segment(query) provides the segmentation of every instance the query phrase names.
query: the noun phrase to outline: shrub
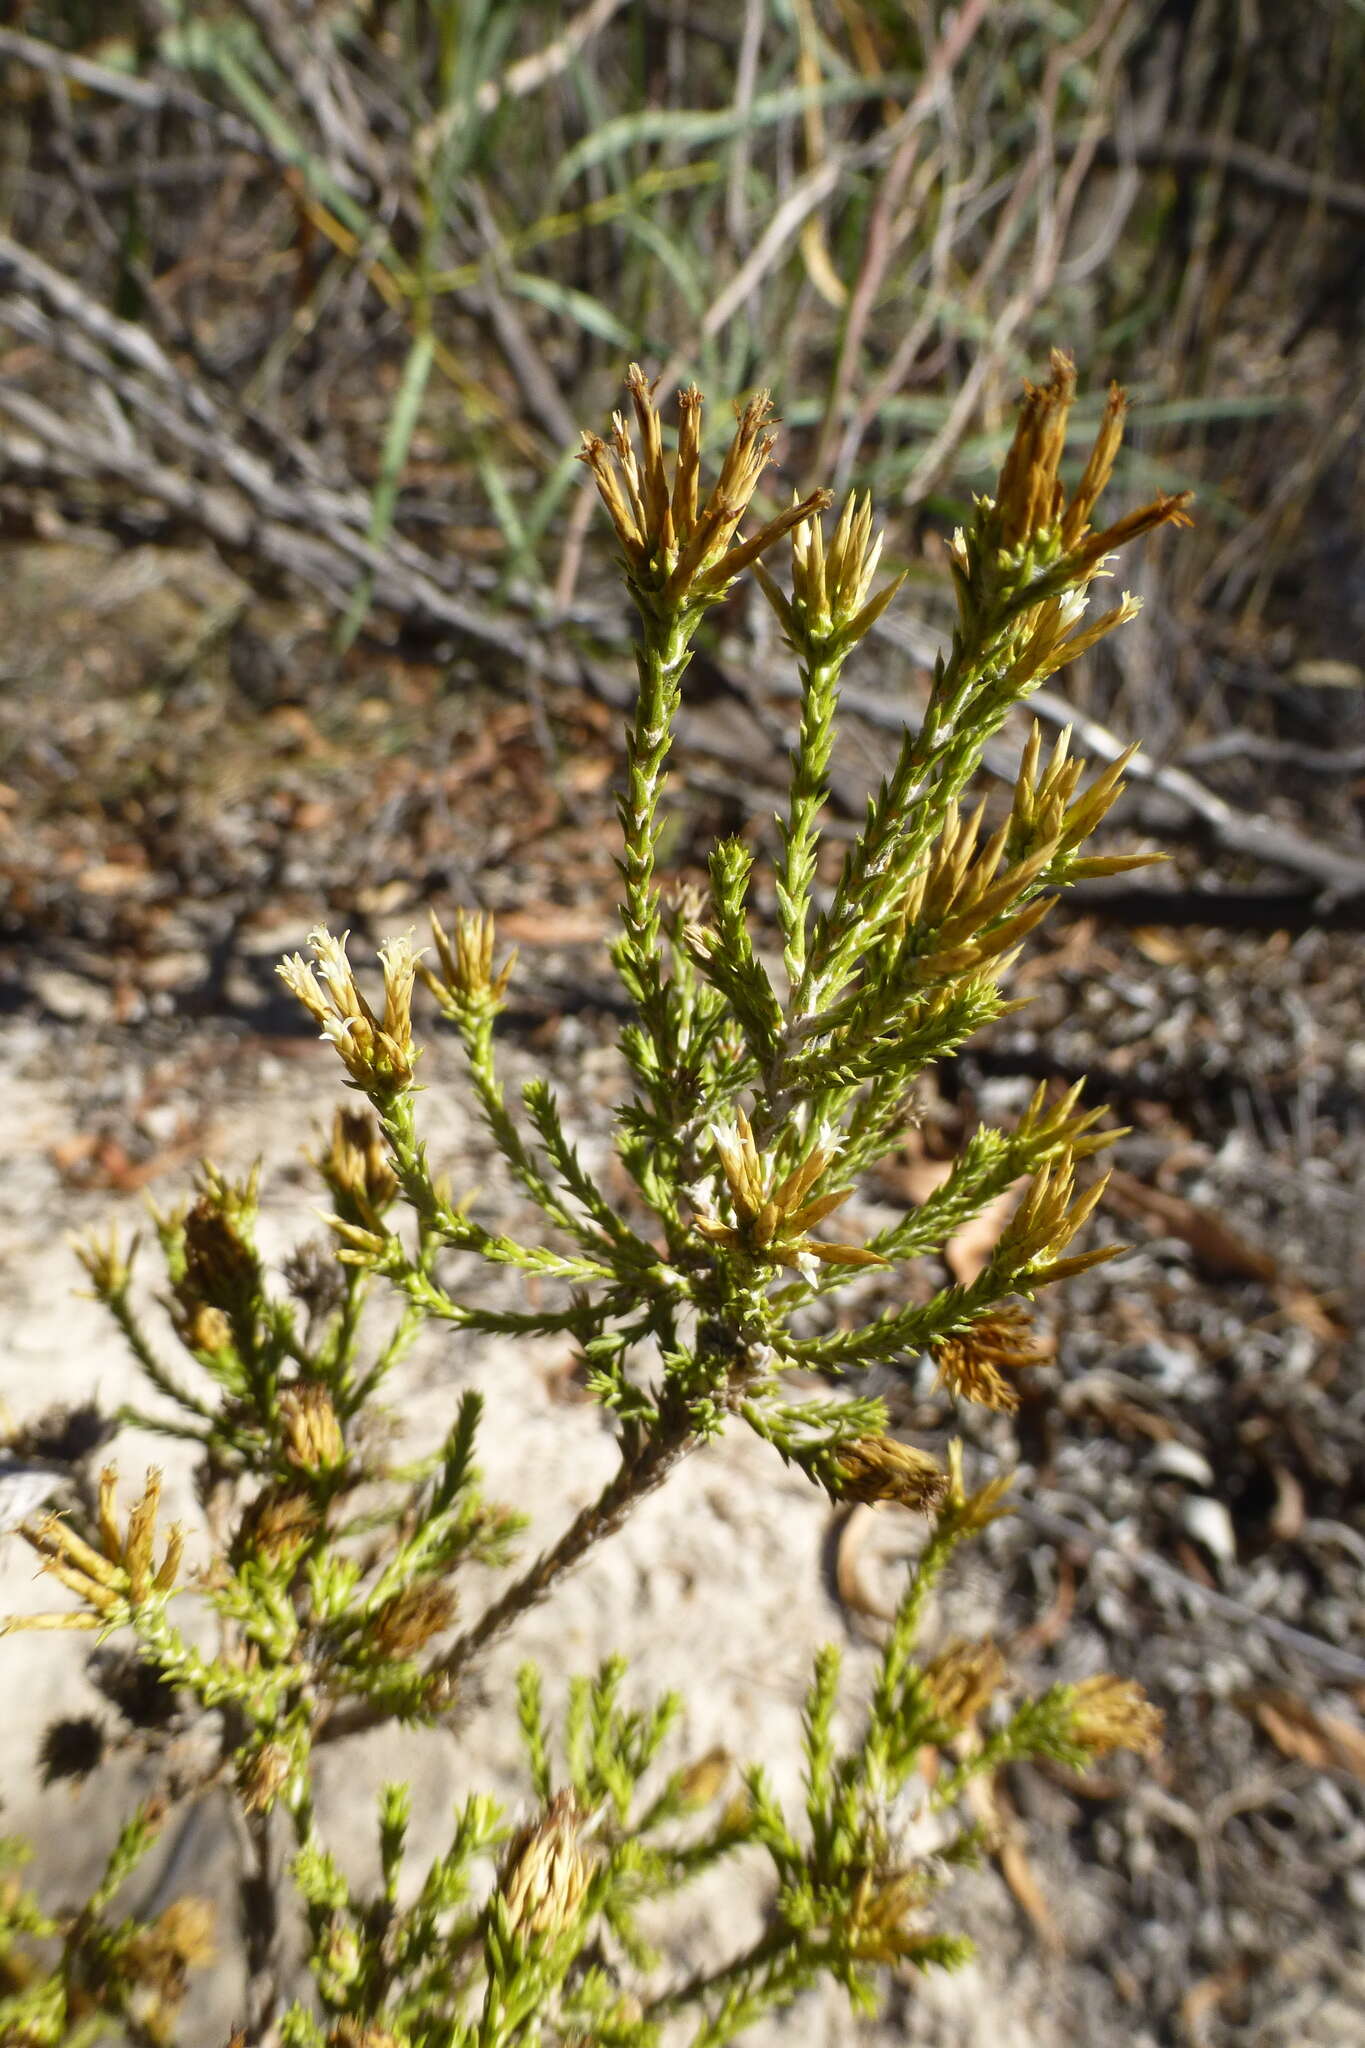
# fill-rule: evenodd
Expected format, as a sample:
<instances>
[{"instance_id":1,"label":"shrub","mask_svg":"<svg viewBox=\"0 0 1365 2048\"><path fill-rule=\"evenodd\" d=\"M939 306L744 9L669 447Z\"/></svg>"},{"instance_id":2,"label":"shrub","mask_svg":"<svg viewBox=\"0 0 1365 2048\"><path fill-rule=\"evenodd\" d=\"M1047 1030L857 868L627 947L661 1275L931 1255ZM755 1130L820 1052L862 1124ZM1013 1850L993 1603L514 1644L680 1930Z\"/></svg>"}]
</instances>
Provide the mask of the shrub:
<instances>
[{"instance_id":1,"label":"shrub","mask_svg":"<svg viewBox=\"0 0 1365 2048\"><path fill-rule=\"evenodd\" d=\"M1046 386L1028 389L997 490L952 542L958 629L831 888L820 898L821 823L843 665L892 597L867 503L849 502L828 534L820 492L742 533L774 440L766 396L745 406L710 492L702 490L702 397L682 392L672 463L650 388L630 371L634 437L622 416L582 448L612 521L639 621L638 682L620 803L621 927L612 955L629 1007L614 1145L634 1195L624 1204L583 1164L550 1086L533 1079L513 1112L498 1076L493 1036L511 974L488 916L459 910L424 957L403 937L380 950L382 995L367 996L341 940L322 930L279 970L365 1101L340 1110L316 1168L332 1204L331 1254L297 1257L279 1289L255 1246L256 1188L204 1167L190 1206L156 1221L184 1367L165 1366L131 1304L129 1263L112 1240L83 1247L85 1269L165 1405L151 1424L196 1445L217 1534L212 1566L185 1588L178 1528L158 1532L158 1474L125 1511L108 1468L90 1521L47 1514L22 1532L76 1605L19 1623L126 1637L144 1688L219 1719L214 1774L230 1774L263 1875L276 1825L292 1830L291 1878L307 1927L311 1994L276 1985L263 1939L239 2041L321 2048L684 2040L714 2048L826 1975L867 2011L890 1970L958 1964L970 1945L939 1925L934 1895L983 1840L962 1806L970 1782L1020 1757L1080 1768L1097 1753L1154 1746L1160 1718L1134 1685L1108 1675L1020 1699L990 1641L915 1651L924 1600L958 1544L1007 1511L1007 1479L969 1484L960 1443L945 1464L890 1433L884 1405L856 1391L859 1373L931 1356L953 1395L1010 1410L1019 1374L1040 1362L1024 1303L1117 1249L1080 1243L1101 1188L1077 1176L1113 1139L1079 1095L1036 1096L1012 1130L978 1129L938 1192L870 1238L832 1220L913 1121L918 1077L1007 1010L1009 965L1062 888L1145 859L1086 851L1121 786L1121 762L1087 782L1063 735L1047 759L1035 726L999 824L964 806L986 745L1033 688L1133 615L1129 597L1092 616L1092 587L1120 545L1183 513L1167 496L1099 530L1091 523L1121 438L1124 403L1116 389L1073 493L1058 478L1074 375L1059 356ZM851 1715L835 1649L819 1655L805 1704L805 1807L788 1811L758 1762L736 1786L720 1756L676 1759L669 1738L681 1702L627 1706L619 1662L574 1682L562 1728L548 1726L536 1671L522 1670L517 1703L531 1804L521 1824L471 1790L430 1868L404 1877L408 1790L390 1784L379 1803L380 1891L357 1892L330 1851L312 1793L318 1748L363 1728L448 1718L487 1649L674 1470L727 1426L746 1426L837 1501L898 1502L926 1527L866 1698ZM482 1495L476 1461L481 1402L466 1392L439 1453L416 1471L393 1463L368 1421L386 1378L428 1321L461 1331L572 1339L591 1393L615 1418L620 1462L607 1487L458 1632L455 1587L468 1563L512 1560L520 1517ZM801 669L801 715L773 880L781 963L756 940L751 849L727 840L711 853L709 896L665 890L657 871L661 800L690 650L706 611L752 570ZM76 2043L122 2027L138 2041L170 2042L188 1972L210 1948L204 1902L182 1898L149 1924L114 1917L117 1890L166 1818L158 1797L128 1821L97 1891L75 1911L49 1913L11 1876L0 1891L0 2031L7 2043ZM534 1243L488 1230L434 1170L420 1132L413 998L421 984L459 1037L483 1121L546 1228ZM669 1983L636 1928L636 1910L747 1849L769 1863L766 1927L756 1943ZM903 1279L1004 1190L1025 1189L978 1278L927 1294ZM546 1282L546 1306L491 1308L467 1297L459 1276L481 1260ZM99 1732L66 1723L47 1743L51 1770L97 1768ZM222 1648L199 1650L173 1616L183 1590L217 1611ZM789 540L789 589L771 566Z\"/></svg>"}]
</instances>

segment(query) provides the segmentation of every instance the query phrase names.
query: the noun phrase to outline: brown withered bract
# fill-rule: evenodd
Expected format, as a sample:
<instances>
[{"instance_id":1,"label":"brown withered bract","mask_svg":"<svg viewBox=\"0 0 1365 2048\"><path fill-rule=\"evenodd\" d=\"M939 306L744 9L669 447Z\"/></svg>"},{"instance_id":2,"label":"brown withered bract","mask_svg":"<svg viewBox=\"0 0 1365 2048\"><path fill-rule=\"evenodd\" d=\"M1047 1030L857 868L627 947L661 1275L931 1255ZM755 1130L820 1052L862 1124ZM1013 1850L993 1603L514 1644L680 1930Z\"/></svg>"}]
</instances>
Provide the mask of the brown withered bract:
<instances>
[{"instance_id":1,"label":"brown withered bract","mask_svg":"<svg viewBox=\"0 0 1365 2048\"><path fill-rule=\"evenodd\" d=\"M1097 534L1090 531L1091 513L1109 480L1121 442L1127 403L1122 390L1112 385L1101 424L1076 492L1068 503L1059 472L1076 385L1075 368L1064 352L1053 350L1049 383L1041 386L1027 384L1011 445L1001 472L995 497L995 525L1000 547L1012 551L1050 529L1057 530L1067 562L1082 575L1127 542L1163 523L1186 524L1191 492L1165 494Z\"/></svg>"},{"instance_id":2,"label":"brown withered bract","mask_svg":"<svg viewBox=\"0 0 1365 2048\"><path fill-rule=\"evenodd\" d=\"M299 1381L284 1390L279 1399L279 1411L283 1428L285 1457L302 1472L321 1473L334 1470L345 1462L346 1448L329 1390L317 1381Z\"/></svg>"},{"instance_id":3,"label":"brown withered bract","mask_svg":"<svg viewBox=\"0 0 1365 2048\"><path fill-rule=\"evenodd\" d=\"M435 1636L450 1626L455 1616L457 1603L454 1591L446 1585L420 1581L403 1589L382 1606L370 1625L370 1640L374 1648L387 1659L401 1660L413 1657Z\"/></svg>"}]
</instances>

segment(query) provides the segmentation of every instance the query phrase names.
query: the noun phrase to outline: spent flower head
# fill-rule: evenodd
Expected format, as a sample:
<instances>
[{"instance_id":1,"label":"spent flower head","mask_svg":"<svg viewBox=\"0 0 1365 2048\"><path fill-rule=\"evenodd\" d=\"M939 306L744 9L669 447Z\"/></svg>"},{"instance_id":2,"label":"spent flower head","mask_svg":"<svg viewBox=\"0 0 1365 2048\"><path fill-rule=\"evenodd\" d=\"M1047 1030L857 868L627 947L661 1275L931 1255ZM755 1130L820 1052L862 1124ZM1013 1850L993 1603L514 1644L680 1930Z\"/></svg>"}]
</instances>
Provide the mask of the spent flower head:
<instances>
[{"instance_id":1,"label":"spent flower head","mask_svg":"<svg viewBox=\"0 0 1365 2048\"><path fill-rule=\"evenodd\" d=\"M129 1512L126 1529L120 1530L116 1512L117 1472L111 1465L101 1471L97 1499L97 1544L90 1544L54 1512L22 1526L21 1533L40 1558L44 1569L79 1597L83 1608L73 1613L19 1616L0 1623L0 1634L19 1629L97 1630L148 1605L162 1602L176 1589L185 1539L179 1523L169 1528L160 1565L156 1562L155 1549L162 1474L153 1467L147 1472L144 1490Z\"/></svg>"},{"instance_id":2,"label":"spent flower head","mask_svg":"<svg viewBox=\"0 0 1365 2048\"><path fill-rule=\"evenodd\" d=\"M1076 387L1075 366L1061 350L1052 351L1050 379L1044 385L1026 384L1011 445L1001 472L995 498L994 523L999 546L1010 552L1054 534L1071 570L1092 575L1116 548L1163 523L1186 524L1191 492L1164 494L1097 534L1090 530L1095 505L1110 480L1121 443L1127 408L1126 396L1116 384L1111 386L1103 417L1077 488L1069 500L1059 474Z\"/></svg>"},{"instance_id":3,"label":"spent flower head","mask_svg":"<svg viewBox=\"0 0 1365 2048\"><path fill-rule=\"evenodd\" d=\"M1005 1304L988 1312L966 1328L937 1340L929 1347L938 1371L938 1384L953 1394L1005 1413L1019 1409L1019 1391L1004 1375L1049 1362L1051 1348L1036 1338L1027 1311L1018 1304Z\"/></svg>"},{"instance_id":4,"label":"spent flower head","mask_svg":"<svg viewBox=\"0 0 1365 2048\"><path fill-rule=\"evenodd\" d=\"M501 1008L517 957L515 948L498 972L494 973L495 925L492 914L459 908L454 912L453 932L448 934L434 909L430 912L431 929L440 969L439 974L422 964L417 971L445 1014L456 1021L470 1013L492 1013Z\"/></svg>"},{"instance_id":5,"label":"spent flower head","mask_svg":"<svg viewBox=\"0 0 1365 2048\"><path fill-rule=\"evenodd\" d=\"M892 577L874 594L872 589L884 543L884 533L874 533L871 497L848 496L827 549L820 514L812 512L791 528L792 597L785 596L764 562L755 561L755 574L777 616L789 645L801 656L825 659L842 656L867 634L896 595L908 571Z\"/></svg>"},{"instance_id":6,"label":"spent flower head","mask_svg":"<svg viewBox=\"0 0 1365 2048\"><path fill-rule=\"evenodd\" d=\"M508 1847L499 1884L499 1895L514 1934L526 1942L537 1940L552 1942L575 1922L591 1882L594 1864L585 1847L585 1834L592 1817L573 1791L560 1790L540 1819L521 1831Z\"/></svg>"},{"instance_id":7,"label":"spent flower head","mask_svg":"<svg viewBox=\"0 0 1365 2048\"><path fill-rule=\"evenodd\" d=\"M892 1502L919 1512L932 1512L945 1500L948 1482L943 1470L930 1455L885 1434L858 1438L839 1445L833 1453L836 1497L864 1503Z\"/></svg>"},{"instance_id":8,"label":"spent flower head","mask_svg":"<svg viewBox=\"0 0 1365 2048\"><path fill-rule=\"evenodd\" d=\"M638 365L632 364L626 377L639 441L638 457L624 416L616 412L609 440L585 432L581 451L620 540L631 590L646 610L683 610L718 600L744 568L759 559L790 529L831 502L828 491L817 491L764 523L747 540L737 537L776 441L770 394L763 390L736 412L736 429L715 483L703 504L700 492L702 396L694 386L678 394L677 451L671 481L664 452L662 424L652 391Z\"/></svg>"},{"instance_id":9,"label":"spent flower head","mask_svg":"<svg viewBox=\"0 0 1365 2048\"><path fill-rule=\"evenodd\" d=\"M308 935L313 965L296 953L280 963L277 973L319 1026L321 1036L335 1045L353 1085L381 1101L401 1093L411 1084L416 1054L411 1031L411 998L419 958L409 935L390 940L380 949L384 994L383 1015L375 1013L357 984L346 950L349 933L338 939L321 926Z\"/></svg>"},{"instance_id":10,"label":"spent flower head","mask_svg":"<svg viewBox=\"0 0 1365 2048\"><path fill-rule=\"evenodd\" d=\"M1069 1689L1069 1718L1066 1732L1069 1739L1090 1756L1098 1757L1121 1749L1152 1756L1160 1752L1163 1723L1162 1712L1152 1705L1139 1683L1109 1674L1095 1674Z\"/></svg>"},{"instance_id":11,"label":"spent flower head","mask_svg":"<svg viewBox=\"0 0 1365 2048\"><path fill-rule=\"evenodd\" d=\"M796 1270L812 1281L820 1264L852 1266L885 1265L884 1257L866 1247L814 1239L808 1232L849 1198L851 1187L806 1199L841 1149L841 1141L835 1132L823 1129L803 1162L773 1185L772 1167L760 1156L746 1112L737 1107L733 1125L713 1124L710 1134L728 1186L735 1217L735 1225L728 1225L701 1211L695 1215L695 1229L708 1242L745 1255Z\"/></svg>"}]
</instances>

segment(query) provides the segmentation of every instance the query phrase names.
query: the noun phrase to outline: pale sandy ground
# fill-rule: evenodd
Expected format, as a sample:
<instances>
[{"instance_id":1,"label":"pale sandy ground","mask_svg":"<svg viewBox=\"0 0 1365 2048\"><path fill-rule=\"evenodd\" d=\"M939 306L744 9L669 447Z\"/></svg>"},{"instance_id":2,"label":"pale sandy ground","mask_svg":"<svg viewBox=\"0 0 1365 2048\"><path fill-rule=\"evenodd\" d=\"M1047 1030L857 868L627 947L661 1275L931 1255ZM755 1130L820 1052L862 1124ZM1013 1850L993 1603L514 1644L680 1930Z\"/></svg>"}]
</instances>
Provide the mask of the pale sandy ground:
<instances>
[{"instance_id":1,"label":"pale sandy ground","mask_svg":"<svg viewBox=\"0 0 1365 2048\"><path fill-rule=\"evenodd\" d=\"M327 1830L349 1868L373 1868L374 1790L386 1779L410 1776L416 1789L413 1852L440 1845L455 1798L476 1787L522 1801L510 1679L524 1657L542 1662L551 1704L562 1700L564 1679L620 1649L642 1694L676 1685L689 1701L678 1753L696 1756L719 1743L739 1759L763 1758L784 1790L795 1787L801 1697L813 1649L831 1638L846 1643L851 1691L872 1658L830 1596L822 1553L829 1536L828 1504L756 1441L736 1434L695 1459L488 1661L482 1706L452 1734L376 1735L327 1754L320 1783ZM95 1393L107 1409L139 1392L135 1373L99 1308L74 1293L82 1278L63 1232L116 1222L126 1235L141 1219L141 1198L71 1193L59 1180L48 1149L72 1129L72 1085L82 1054L29 1024L11 1022L5 1042L10 1117L0 1202L0 1391L16 1416ZM535 1538L551 1536L613 1469L613 1447L598 1411L552 1397L548 1382L566 1354L552 1346L475 1345L436 1331L391 1384L390 1404L407 1440L427 1448L446 1427L461 1387L479 1385L489 1404L480 1450L491 1494L530 1507ZM841 2000L815 1997L746 2039L821 2044L910 2041L946 2048L1040 2048L1062 2040L1053 1974L993 1870L965 1879L956 1897L984 1958L960 1977L926 1980L907 2020L872 2027L853 2022ZM0 1828L34 1837L36 1881L48 1899L78 1898L108 1849L119 1817L148 1775L118 1761L82 1789L39 1787L34 1760L41 1729L54 1713L92 1703L80 1637L18 1635L0 1643ZM256 1085L223 1106L214 1147L219 1164L235 1171L264 1156L264 1242L275 1252L312 1228L313 1190L291 1170L300 1126L320 1125L339 1096L327 1052L257 1063ZM230 1919L234 1845L224 1810L214 1803L176 1827L130 1890L138 1905L201 1888L219 1896ZM659 1935L680 1968L729 1950L757 1929L758 1896L751 1867L689 1899ZM436 1159L467 1183L469 1150L460 1098L433 1058L423 1112ZM229 1962L203 1980L187 2013L182 2040L193 2048L218 2048L237 2009L238 1981ZM153 1458L165 1465L172 1509L195 1519L179 1448L130 1429L115 1447L127 1483ZM48 1606L61 1589L34 1582L31 1553L14 1538L0 1539L0 1611ZM951 1589L930 1625L939 1632L990 1626L989 1578L979 1570ZM873 1550L889 1588L917 1533L896 1511L878 1524ZM158 1200L174 1199L189 1171L157 1182ZM1123 2036L1140 2048L1154 2037L1139 2027ZM1053 1905L1084 1917L1084 1899ZM144 1254L143 1283L150 1292L154 1261Z\"/></svg>"}]
</instances>

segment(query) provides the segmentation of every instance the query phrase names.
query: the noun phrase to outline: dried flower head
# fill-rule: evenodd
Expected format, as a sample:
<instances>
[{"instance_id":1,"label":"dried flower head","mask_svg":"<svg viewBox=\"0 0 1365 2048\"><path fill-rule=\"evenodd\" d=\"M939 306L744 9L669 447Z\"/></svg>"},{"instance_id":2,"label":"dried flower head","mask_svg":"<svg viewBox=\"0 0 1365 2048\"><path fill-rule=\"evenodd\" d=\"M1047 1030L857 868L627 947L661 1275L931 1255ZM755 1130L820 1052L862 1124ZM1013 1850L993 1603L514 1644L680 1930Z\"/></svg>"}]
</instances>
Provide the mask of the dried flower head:
<instances>
[{"instance_id":1,"label":"dried flower head","mask_svg":"<svg viewBox=\"0 0 1365 2048\"><path fill-rule=\"evenodd\" d=\"M943 1471L929 1454L884 1435L863 1437L837 1446L833 1454L838 1496L865 1503L894 1502L918 1512L930 1512L944 1500L948 1481Z\"/></svg>"},{"instance_id":2,"label":"dried flower head","mask_svg":"<svg viewBox=\"0 0 1365 2048\"><path fill-rule=\"evenodd\" d=\"M851 1954L864 1963L890 1965L912 1958L922 1943L922 1937L910 1924L912 1917L924 1907L932 1889L925 1870L896 1870L866 1874L860 1879L852 1899L851 1908L840 1930Z\"/></svg>"},{"instance_id":3,"label":"dried flower head","mask_svg":"<svg viewBox=\"0 0 1365 2048\"><path fill-rule=\"evenodd\" d=\"M498 1888L511 1928L524 1939L556 1940L577 1918L592 1878L593 1865L582 1844L591 1817L571 1790L560 1790L540 1820L523 1830L508 1847Z\"/></svg>"},{"instance_id":4,"label":"dried flower head","mask_svg":"<svg viewBox=\"0 0 1365 2048\"><path fill-rule=\"evenodd\" d=\"M1001 472L995 502L995 520L999 545L1010 552L1055 532L1070 565L1080 571L1097 569L1105 556L1127 541L1163 523L1189 524L1185 511L1192 493L1165 494L1097 535L1090 532L1090 519L1097 501L1109 481L1121 442L1127 402L1118 385L1111 386L1103 418L1077 490L1068 503L1059 472L1076 385L1075 368L1065 353L1053 350L1049 383L1041 386L1027 384L1011 446Z\"/></svg>"},{"instance_id":5,"label":"dried flower head","mask_svg":"<svg viewBox=\"0 0 1365 2048\"><path fill-rule=\"evenodd\" d=\"M233 1553L235 1564L253 1555L273 1571L293 1566L316 1534L320 1523L317 1505L307 1492L287 1486L268 1485L244 1511Z\"/></svg>"},{"instance_id":6,"label":"dried flower head","mask_svg":"<svg viewBox=\"0 0 1365 2048\"><path fill-rule=\"evenodd\" d=\"M746 1113L736 1109L734 1126L712 1125L711 1136L728 1186L735 1217L733 1227L700 1210L695 1217L695 1228L707 1242L800 1272L809 1280L816 1278L820 1264L848 1266L885 1265L885 1258L865 1247L813 1239L808 1232L849 1198L851 1187L806 1199L838 1154L842 1142L833 1131L823 1131L803 1162L770 1188L771 1170L758 1151Z\"/></svg>"},{"instance_id":7,"label":"dried flower head","mask_svg":"<svg viewBox=\"0 0 1365 2048\"><path fill-rule=\"evenodd\" d=\"M931 1347L931 1355L938 1368L938 1385L957 1395L1003 1412L1015 1412L1019 1405L1019 1392L1005 1377L1005 1373L1047 1363L1051 1349L1036 1339L1027 1310L1009 1303L986 1314L964 1330L938 1340Z\"/></svg>"},{"instance_id":8,"label":"dried flower head","mask_svg":"<svg viewBox=\"0 0 1365 2048\"><path fill-rule=\"evenodd\" d=\"M1123 775L1137 749L1126 749L1081 792L1079 788L1086 764L1070 756L1071 726L1058 733L1046 768L1042 767L1043 728L1035 721L1025 744L1017 774L1007 834L1008 855L1015 860L1026 856L1045 843L1057 854L1073 855L1095 831L1124 790ZM1160 854L1137 854L1070 859L1065 870L1067 881L1091 879L1136 869L1163 858Z\"/></svg>"},{"instance_id":9,"label":"dried flower head","mask_svg":"<svg viewBox=\"0 0 1365 2048\"><path fill-rule=\"evenodd\" d=\"M145 1998L150 1995L154 2011L148 2016L154 2026L168 2017L184 1998L188 1970L210 1964L215 1957L213 1904L205 1898L190 1895L167 1906L151 1925L137 1932L129 1946L124 1965Z\"/></svg>"},{"instance_id":10,"label":"dried flower head","mask_svg":"<svg viewBox=\"0 0 1365 2048\"><path fill-rule=\"evenodd\" d=\"M472 1011L492 1012L501 1007L517 959L515 948L499 970L494 973L495 926L492 914L456 908L453 933L447 933L434 910L431 914L431 928L440 968L439 975L423 965L417 971L445 1013L455 1019Z\"/></svg>"},{"instance_id":11,"label":"dried flower head","mask_svg":"<svg viewBox=\"0 0 1365 2048\"><path fill-rule=\"evenodd\" d=\"M245 1809L250 1813L264 1814L270 1811L290 1781L295 1769L295 1761L287 1745L267 1739L237 1764L237 1787Z\"/></svg>"},{"instance_id":12,"label":"dried flower head","mask_svg":"<svg viewBox=\"0 0 1365 2048\"><path fill-rule=\"evenodd\" d=\"M791 529L792 598L784 596L764 563L755 562L755 574L779 620L789 644L799 654L825 658L845 652L865 636L898 592L907 572L894 577L873 596L872 588L886 536L873 533L871 496L859 503L855 492L848 497L826 551L821 517L811 514Z\"/></svg>"},{"instance_id":13,"label":"dried flower head","mask_svg":"<svg viewBox=\"0 0 1365 2048\"><path fill-rule=\"evenodd\" d=\"M379 951L384 987L384 1015L377 1016L358 986L346 950L349 933L338 940L322 927L308 935L317 971L298 954L285 958L276 971L319 1026L321 1036L335 1045L353 1085L381 1100L390 1098L409 1087L417 1054L411 1034L411 997L419 958L408 935L388 941Z\"/></svg>"},{"instance_id":14,"label":"dried flower head","mask_svg":"<svg viewBox=\"0 0 1365 2048\"><path fill-rule=\"evenodd\" d=\"M328 1148L314 1162L340 1206L354 1209L361 1220L372 1226L396 1197L399 1184L390 1164L377 1123L367 1108L343 1107L335 1110Z\"/></svg>"},{"instance_id":15,"label":"dried flower head","mask_svg":"<svg viewBox=\"0 0 1365 2048\"><path fill-rule=\"evenodd\" d=\"M774 546L784 533L831 502L829 492L817 492L766 522L746 542L735 539L775 445L770 394L762 391L737 412L736 430L715 484L704 505L699 502L702 398L694 386L679 394L677 452L671 484L664 455L662 424L651 390L638 365L631 365L626 378L641 448L638 459L625 418L614 413L609 441L585 432L580 456L592 473L622 547L631 590L647 609L679 610L721 598L739 572Z\"/></svg>"},{"instance_id":16,"label":"dried flower head","mask_svg":"<svg viewBox=\"0 0 1365 2048\"><path fill-rule=\"evenodd\" d=\"M57 1514L48 1514L36 1524L24 1524L21 1533L40 1558L43 1567L83 1601L82 1612L12 1617L0 1624L0 1634L19 1629L99 1630L120 1613L168 1596L174 1589L183 1553L183 1531L177 1523L169 1528L161 1566L155 1564L154 1549L162 1476L155 1468L148 1470L144 1492L129 1513L126 1532L120 1533L115 1512L117 1475L112 1465L101 1472L97 1506L98 1548L85 1541Z\"/></svg>"},{"instance_id":17,"label":"dried flower head","mask_svg":"<svg viewBox=\"0 0 1365 2048\"><path fill-rule=\"evenodd\" d=\"M1114 1243L1067 1257L1063 1255L1101 1200L1109 1179L1106 1173L1079 1197L1075 1191L1076 1148L1067 1146L1039 1168L1001 1236L992 1256L992 1266L1015 1286L1031 1289L1071 1276L1118 1255L1124 1246Z\"/></svg>"},{"instance_id":18,"label":"dried flower head","mask_svg":"<svg viewBox=\"0 0 1365 2048\"><path fill-rule=\"evenodd\" d=\"M1136 1681L1122 1679L1110 1674L1097 1674L1070 1688L1070 1718L1067 1732L1071 1740L1093 1757L1121 1749L1152 1756L1160 1752L1164 1718Z\"/></svg>"},{"instance_id":19,"label":"dried flower head","mask_svg":"<svg viewBox=\"0 0 1365 2048\"><path fill-rule=\"evenodd\" d=\"M316 1474L334 1471L346 1461L346 1448L330 1393L323 1384L313 1381L301 1381L286 1389L280 1396L279 1409L284 1435L284 1454L289 1463L303 1471Z\"/></svg>"},{"instance_id":20,"label":"dried flower head","mask_svg":"<svg viewBox=\"0 0 1365 2048\"><path fill-rule=\"evenodd\" d=\"M1005 1660L996 1645L987 1639L976 1642L955 1641L923 1667L920 1680L937 1718L956 1730L966 1728L981 1714L1003 1682L1006 1674Z\"/></svg>"},{"instance_id":21,"label":"dried flower head","mask_svg":"<svg viewBox=\"0 0 1365 2048\"><path fill-rule=\"evenodd\" d=\"M186 1298L194 1298L233 1316L248 1308L260 1289L260 1271L257 1256L234 1220L212 1193L202 1194L186 1213L183 1226Z\"/></svg>"},{"instance_id":22,"label":"dried flower head","mask_svg":"<svg viewBox=\"0 0 1365 2048\"><path fill-rule=\"evenodd\" d=\"M419 1582L402 1589L381 1607L369 1625L369 1642L383 1658L399 1661L413 1657L435 1636L450 1626L454 1618L457 1603L455 1593L446 1585L430 1582Z\"/></svg>"}]
</instances>

